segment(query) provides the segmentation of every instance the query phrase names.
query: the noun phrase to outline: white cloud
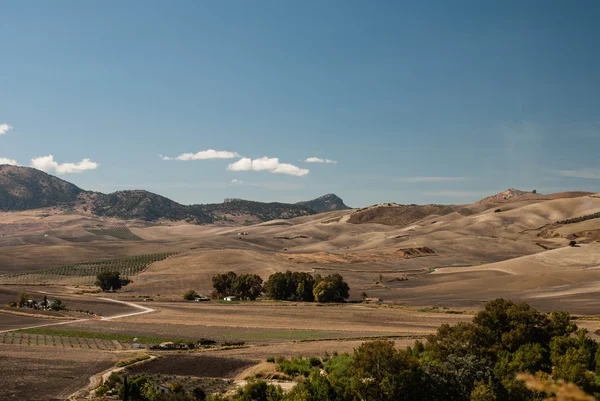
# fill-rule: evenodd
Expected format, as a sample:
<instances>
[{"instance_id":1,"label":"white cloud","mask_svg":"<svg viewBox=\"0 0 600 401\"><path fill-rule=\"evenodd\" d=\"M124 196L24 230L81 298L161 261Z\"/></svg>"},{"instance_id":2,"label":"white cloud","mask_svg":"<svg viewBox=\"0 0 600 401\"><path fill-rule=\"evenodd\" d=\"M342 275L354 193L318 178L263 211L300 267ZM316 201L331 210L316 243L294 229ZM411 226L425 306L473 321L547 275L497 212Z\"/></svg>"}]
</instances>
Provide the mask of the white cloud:
<instances>
[{"instance_id":1,"label":"white cloud","mask_svg":"<svg viewBox=\"0 0 600 401\"><path fill-rule=\"evenodd\" d=\"M310 157L306 159L305 158L304 162L309 163L322 163L333 164L337 164L337 161L333 160L320 158L316 157Z\"/></svg>"},{"instance_id":2,"label":"white cloud","mask_svg":"<svg viewBox=\"0 0 600 401\"><path fill-rule=\"evenodd\" d=\"M410 183L438 182L444 182L465 181L469 179L465 177L451 177L429 176L418 176L416 177L397 177L393 179L395 182Z\"/></svg>"},{"instance_id":3,"label":"white cloud","mask_svg":"<svg viewBox=\"0 0 600 401\"><path fill-rule=\"evenodd\" d=\"M243 184L243 181L242 180L234 179L230 182L233 184Z\"/></svg>"},{"instance_id":4,"label":"white cloud","mask_svg":"<svg viewBox=\"0 0 600 401\"><path fill-rule=\"evenodd\" d=\"M37 169L47 172L53 172L60 174L77 173L98 168L99 165L87 158L77 163L64 163L60 164L55 161L53 155L49 155L31 159L31 166Z\"/></svg>"},{"instance_id":5,"label":"white cloud","mask_svg":"<svg viewBox=\"0 0 600 401\"><path fill-rule=\"evenodd\" d=\"M7 132L13 128L11 125L4 123L2 124L0 124L0 135L6 134Z\"/></svg>"},{"instance_id":6,"label":"white cloud","mask_svg":"<svg viewBox=\"0 0 600 401\"><path fill-rule=\"evenodd\" d=\"M164 160L175 160L186 161L195 160L218 159L228 159L232 158L241 157L237 152L225 151L218 151L213 149L209 149L204 151L200 151L196 153L184 153L179 155L175 157L170 157L159 155Z\"/></svg>"},{"instance_id":7,"label":"white cloud","mask_svg":"<svg viewBox=\"0 0 600 401\"><path fill-rule=\"evenodd\" d=\"M303 176L309 173L309 170L300 168L291 164L284 163L280 163L278 158L269 158L265 156L257 159L243 158L234 163L233 163L228 166L228 170L233 171L266 171L278 174L284 174L296 176Z\"/></svg>"},{"instance_id":8,"label":"white cloud","mask_svg":"<svg viewBox=\"0 0 600 401\"><path fill-rule=\"evenodd\" d=\"M7 165L12 165L16 166L17 165L17 161L13 159L11 159L0 157L0 165L9 164Z\"/></svg>"},{"instance_id":9,"label":"white cloud","mask_svg":"<svg viewBox=\"0 0 600 401\"><path fill-rule=\"evenodd\" d=\"M563 170L559 171L559 175L566 177L576 178L593 179L600 179L600 169L595 169L583 168L585 169L573 170Z\"/></svg>"}]
</instances>

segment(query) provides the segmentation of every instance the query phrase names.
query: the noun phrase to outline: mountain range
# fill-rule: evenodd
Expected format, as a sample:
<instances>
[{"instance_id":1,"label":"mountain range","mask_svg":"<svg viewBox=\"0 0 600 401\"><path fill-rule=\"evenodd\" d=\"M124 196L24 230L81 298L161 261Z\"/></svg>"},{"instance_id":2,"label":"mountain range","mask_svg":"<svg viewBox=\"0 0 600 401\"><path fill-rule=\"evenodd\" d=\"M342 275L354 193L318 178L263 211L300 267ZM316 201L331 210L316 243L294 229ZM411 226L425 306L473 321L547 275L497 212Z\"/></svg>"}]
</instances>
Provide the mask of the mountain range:
<instances>
[{"instance_id":1,"label":"mountain range","mask_svg":"<svg viewBox=\"0 0 600 401\"><path fill-rule=\"evenodd\" d=\"M129 190L119 191L108 194L84 190L71 183L33 168L4 165L0 165L0 211L20 211L54 207L102 216L124 219L138 219L147 221L170 220L183 220L199 224L208 224L220 222L228 222L240 224L251 224L278 219L286 219L331 211L349 209L339 197L333 194L328 194L312 200L293 204L274 202L267 203L236 199L232 199L222 203L210 204L183 205L160 195L143 190Z\"/></svg>"}]
</instances>

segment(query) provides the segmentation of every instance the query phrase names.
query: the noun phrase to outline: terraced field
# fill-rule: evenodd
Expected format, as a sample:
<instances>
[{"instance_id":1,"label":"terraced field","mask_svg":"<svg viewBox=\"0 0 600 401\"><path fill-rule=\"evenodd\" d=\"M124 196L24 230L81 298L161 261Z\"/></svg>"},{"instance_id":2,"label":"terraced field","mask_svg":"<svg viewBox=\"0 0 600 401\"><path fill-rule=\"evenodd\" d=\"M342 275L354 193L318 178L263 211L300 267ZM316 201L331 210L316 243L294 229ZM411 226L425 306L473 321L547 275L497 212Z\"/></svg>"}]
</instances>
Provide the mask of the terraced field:
<instances>
[{"instance_id":1,"label":"terraced field","mask_svg":"<svg viewBox=\"0 0 600 401\"><path fill-rule=\"evenodd\" d=\"M119 239L131 241L140 241L145 240L138 236L125 227L119 227L121 228L99 229L87 229L87 231L98 236L110 236Z\"/></svg>"},{"instance_id":2,"label":"terraced field","mask_svg":"<svg viewBox=\"0 0 600 401\"><path fill-rule=\"evenodd\" d=\"M43 284L66 285L94 285L97 274L103 271L116 271L120 272L122 277L127 278L134 275L143 270L151 264L165 259L175 253L157 253L155 254L146 254L105 261L87 262L73 265L27 272L4 275L0 276L0 284L23 284L28 285Z\"/></svg>"}]
</instances>

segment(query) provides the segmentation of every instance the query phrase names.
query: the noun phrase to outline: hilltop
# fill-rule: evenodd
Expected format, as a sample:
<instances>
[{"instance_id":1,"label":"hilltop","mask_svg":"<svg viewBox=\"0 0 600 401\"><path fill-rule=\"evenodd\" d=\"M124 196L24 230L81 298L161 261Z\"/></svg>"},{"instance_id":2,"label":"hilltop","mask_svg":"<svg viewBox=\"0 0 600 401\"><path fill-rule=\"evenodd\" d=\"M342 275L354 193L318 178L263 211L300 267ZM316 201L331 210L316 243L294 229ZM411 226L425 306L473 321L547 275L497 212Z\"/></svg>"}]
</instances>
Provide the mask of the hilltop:
<instances>
[{"instance_id":1,"label":"hilltop","mask_svg":"<svg viewBox=\"0 0 600 401\"><path fill-rule=\"evenodd\" d=\"M164 220L177 221L182 220L197 224L210 224L215 223L235 225L252 224L278 219L288 219L296 217L312 215L323 211L348 209L341 199L332 193L311 201L301 202L297 204L256 202L238 199L216 204L183 205L163 196L144 190L125 190L107 194L84 190L66 181L33 168L0 165L0 211L23 211L44 208L58 208L65 211L75 211L80 213L129 220L157 221Z\"/></svg>"},{"instance_id":2,"label":"hilltop","mask_svg":"<svg viewBox=\"0 0 600 401\"><path fill-rule=\"evenodd\" d=\"M345 205L342 199L336 195L330 193L312 200L299 202L295 204L305 206L319 213L340 210L346 210L351 208Z\"/></svg>"},{"instance_id":3,"label":"hilltop","mask_svg":"<svg viewBox=\"0 0 600 401\"><path fill-rule=\"evenodd\" d=\"M72 204L77 200L79 195L84 191L78 187L68 182L40 171L32 168L18 167L10 165L0 165L0 210L6 211L17 210L26 210L63 205Z\"/></svg>"}]
</instances>

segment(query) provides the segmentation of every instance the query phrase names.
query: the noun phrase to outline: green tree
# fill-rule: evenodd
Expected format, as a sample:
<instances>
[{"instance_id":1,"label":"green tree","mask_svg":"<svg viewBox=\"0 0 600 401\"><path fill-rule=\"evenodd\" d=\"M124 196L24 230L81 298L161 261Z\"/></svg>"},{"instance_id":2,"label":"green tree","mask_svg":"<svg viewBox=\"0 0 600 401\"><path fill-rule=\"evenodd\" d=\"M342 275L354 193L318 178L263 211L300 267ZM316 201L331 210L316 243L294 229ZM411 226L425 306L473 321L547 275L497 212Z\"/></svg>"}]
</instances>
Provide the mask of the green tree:
<instances>
[{"instance_id":1,"label":"green tree","mask_svg":"<svg viewBox=\"0 0 600 401\"><path fill-rule=\"evenodd\" d=\"M63 303L60 299L56 299L56 300L52 302L51 307L52 310L56 311L65 310L66 308L66 304Z\"/></svg>"},{"instance_id":2,"label":"green tree","mask_svg":"<svg viewBox=\"0 0 600 401\"><path fill-rule=\"evenodd\" d=\"M291 272L285 272L287 273L277 272L271 275L270 275L264 286L264 291L268 298L276 300L288 300L290 296L290 291L288 287L288 281L289 281L287 276L291 276Z\"/></svg>"},{"instance_id":3,"label":"green tree","mask_svg":"<svg viewBox=\"0 0 600 401\"><path fill-rule=\"evenodd\" d=\"M195 400L198 401L205 401L206 397L206 393L205 392L202 388L198 387L197 387L192 390L192 394Z\"/></svg>"},{"instance_id":4,"label":"green tree","mask_svg":"<svg viewBox=\"0 0 600 401\"><path fill-rule=\"evenodd\" d=\"M19 299L17 303L17 306L21 308L21 307L25 307L27 303L28 294L24 292L21 292Z\"/></svg>"},{"instance_id":5,"label":"green tree","mask_svg":"<svg viewBox=\"0 0 600 401\"><path fill-rule=\"evenodd\" d=\"M233 295L233 283L237 276L235 272L230 271L223 274L219 274L215 275L212 279L213 285L214 290L215 288L216 295L220 298L227 296Z\"/></svg>"},{"instance_id":6,"label":"green tree","mask_svg":"<svg viewBox=\"0 0 600 401\"><path fill-rule=\"evenodd\" d=\"M243 300L249 299L250 300L256 300L261 294L263 289L262 285L263 281L258 275L254 274L243 274L235 278L232 286L233 294Z\"/></svg>"},{"instance_id":7,"label":"green tree","mask_svg":"<svg viewBox=\"0 0 600 401\"><path fill-rule=\"evenodd\" d=\"M111 290L117 290L122 287L120 275L119 271L103 271L98 274L96 279L95 285L99 287L104 291Z\"/></svg>"},{"instance_id":8,"label":"green tree","mask_svg":"<svg viewBox=\"0 0 600 401\"><path fill-rule=\"evenodd\" d=\"M170 387L170 391L173 393L184 393L184 388L182 384L178 382L174 382L176 383L172 383Z\"/></svg>"},{"instance_id":9,"label":"green tree","mask_svg":"<svg viewBox=\"0 0 600 401\"><path fill-rule=\"evenodd\" d=\"M422 399L422 390L419 385L421 381L422 373L418 360L407 353L396 349L393 342L380 340L362 344L359 348L355 350L352 364L353 372L353 379L352 384L358 396L364 401L382 401L395 400L416 401Z\"/></svg>"},{"instance_id":10,"label":"green tree","mask_svg":"<svg viewBox=\"0 0 600 401\"><path fill-rule=\"evenodd\" d=\"M497 398L493 388L490 384L486 384L485 382L480 381L475 383L475 386L470 396L470 401L496 401Z\"/></svg>"},{"instance_id":11,"label":"green tree","mask_svg":"<svg viewBox=\"0 0 600 401\"><path fill-rule=\"evenodd\" d=\"M186 300L194 300L197 296L198 298L198 293L194 290L189 290L183 295L183 299Z\"/></svg>"},{"instance_id":12,"label":"green tree","mask_svg":"<svg viewBox=\"0 0 600 401\"><path fill-rule=\"evenodd\" d=\"M338 274L332 274L321 279L321 281L314 287L313 294L316 301L321 303L328 302L344 302L349 296L349 285L344 281L342 276Z\"/></svg>"},{"instance_id":13,"label":"green tree","mask_svg":"<svg viewBox=\"0 0 600 401\"><path fill-rule=\"evenodd\" d=\"M129 401L129 386L127 376L125 376L123 382L123 386L122 384L121 388L119 392L119 395L123 401ZM122 393L121 395L121 391L122 389Z\"/></svg>"},{"instance_id":14,"label":"green tree","mask_svg":"<svg viewBox=\"0 0 600 401\"><path fill-rule=\"evenodd\" d=\"M280 401L284 395L281 387L267 384L264 380L258 380L246 384L243 388L239 389L235 398L235 401Z\"/></svg>"}]
</instances>

